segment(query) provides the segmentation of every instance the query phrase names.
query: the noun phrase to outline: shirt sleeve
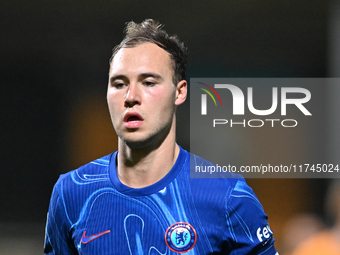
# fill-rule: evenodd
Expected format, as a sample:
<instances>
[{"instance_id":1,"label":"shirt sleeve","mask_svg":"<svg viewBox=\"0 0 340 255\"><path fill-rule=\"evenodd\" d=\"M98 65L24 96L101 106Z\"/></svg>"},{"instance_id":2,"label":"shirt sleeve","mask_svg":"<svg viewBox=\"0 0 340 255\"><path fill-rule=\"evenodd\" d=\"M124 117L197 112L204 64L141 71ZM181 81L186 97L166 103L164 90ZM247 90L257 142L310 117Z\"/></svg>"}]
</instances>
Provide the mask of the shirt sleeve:
<instances>
[{"instance_id":1,"label":"shirt sleeve","mask_svg":"<svg viewBox=\"0 0 340 255\"><path fill-rule=\"evenodd\" d=\"M71 223L68 217L65 205L62 194L60 190L62 187L63 182L59 180L54 187L50 201L49 209L47 217L46 229L45 230L45 235L44 254L63 255L67 255L76 254L74 246L71 240L70 235Z\"/></svg>"},{"instance_id":2,"label":"shirt sleeve","mask_svg":"<svg viewBox=\"0 0 340 255\"><path fill-rule=\"evenodd\" d=\"M244 179L238 180L237 181L233 189L231 190L226 203L226 218L228 237L231 240L233 252L231 254L235 255L241 254L274 255L278 254L274 246L274 242L273 233L267 221L268 217L264 212L263 208L258 199L250 187L246 183Z\"/></svg>"}]
</instances>

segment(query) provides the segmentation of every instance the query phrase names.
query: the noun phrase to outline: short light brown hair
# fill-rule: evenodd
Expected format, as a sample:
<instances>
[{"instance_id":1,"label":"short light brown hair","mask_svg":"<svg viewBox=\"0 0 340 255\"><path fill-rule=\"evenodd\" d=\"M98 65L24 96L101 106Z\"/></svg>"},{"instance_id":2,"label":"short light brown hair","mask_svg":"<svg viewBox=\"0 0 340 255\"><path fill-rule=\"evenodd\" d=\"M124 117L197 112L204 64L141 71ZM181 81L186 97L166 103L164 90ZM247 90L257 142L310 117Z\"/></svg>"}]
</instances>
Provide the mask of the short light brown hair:
<instances>
[{"instance_id":1,"label":"short light brown hair","mask_svg":"<svg viewBox=\"0 0 340 255\"><path fill-rule=\"evenodd\" d=\"M118 51L123 48L135 47L143 43L148 42L154 43L169 53L173 64L174 75L173 76L173 82L175 85L180 81L186 79L187 57L187 49L177 36L169 36L166 31L162 29L162 25L152 19L146 19L146 20L138 24L132 21L127 23L125 30L126 34L125 38L122 40L120 44L114 47L112 56L110 59L110 64Z\"/></svg>"}]
</instances>

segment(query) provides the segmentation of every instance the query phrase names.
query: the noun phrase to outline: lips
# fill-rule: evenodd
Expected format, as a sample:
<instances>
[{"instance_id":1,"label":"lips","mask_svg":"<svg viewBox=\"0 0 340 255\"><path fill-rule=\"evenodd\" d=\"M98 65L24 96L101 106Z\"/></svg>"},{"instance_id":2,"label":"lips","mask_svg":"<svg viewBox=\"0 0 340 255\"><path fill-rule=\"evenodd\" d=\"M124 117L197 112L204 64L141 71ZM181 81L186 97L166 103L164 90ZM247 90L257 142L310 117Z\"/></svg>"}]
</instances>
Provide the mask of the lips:
<instances>
[{"instance_id":1,"label":"lips","mask_svg":"<svg viewBox=\"0 0 340 255\"><path fill-rule=\"evenodd\" d=\"M137 128L141 126L142 125L144 120L143 119L137 112L129 112L124 115L124 119L123 122L125 127L130 128Z\"/></svg>"}]
</instances>

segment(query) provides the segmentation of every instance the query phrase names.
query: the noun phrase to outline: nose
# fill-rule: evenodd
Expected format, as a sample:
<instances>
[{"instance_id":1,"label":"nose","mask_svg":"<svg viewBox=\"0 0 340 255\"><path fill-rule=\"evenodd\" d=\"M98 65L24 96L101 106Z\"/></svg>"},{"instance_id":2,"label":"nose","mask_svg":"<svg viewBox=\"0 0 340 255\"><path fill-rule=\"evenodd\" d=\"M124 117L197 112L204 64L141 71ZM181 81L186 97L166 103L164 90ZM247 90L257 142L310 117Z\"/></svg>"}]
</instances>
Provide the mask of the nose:
<instances>
[{"instance_id":1,"label":"nose","mask_svg":"<svg viewBox=\"0 0 340 255\"><path fill-rule=\"evenodd\" d=\"M126 107L132 107L137 104L140 104L141 102L140 87L139 89L138 84L134 83L130 83L128 87L127 94L126 93L125 103Z\"/></svg>"}]
</instances>

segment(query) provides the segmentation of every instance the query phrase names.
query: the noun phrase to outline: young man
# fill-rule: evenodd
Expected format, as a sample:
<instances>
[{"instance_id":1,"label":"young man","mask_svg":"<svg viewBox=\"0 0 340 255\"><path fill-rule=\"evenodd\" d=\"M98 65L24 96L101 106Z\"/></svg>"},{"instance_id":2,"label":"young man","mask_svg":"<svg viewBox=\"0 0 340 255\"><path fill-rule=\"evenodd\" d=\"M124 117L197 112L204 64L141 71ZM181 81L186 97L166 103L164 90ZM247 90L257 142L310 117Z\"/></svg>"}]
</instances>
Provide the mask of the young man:
<instances>
[{"instance_id":1,"label":"young man","mask_svg":"<svg viewBox=\"0 0 340 255\"><path fill-rule=\"evenodd\" d=\"M114 50L110 63L109 80L107 97L112 123L119 138L118 151L90 163L60 177L53 190L46 229L45 254L133 254L175 254L179 253L194 254L277 254L273 245L274 240L261 204L242 178L198 179L190 179L190 165L213 165L203 159L187 152L177 145L175 138L176 116L176 108L185 101L187 94L187 84L185 80L186 62L186 49L176 37L170 37L154 20L147 20L139 24L130 22L127 27L126 37Z\"/></svg>"}]
</instances>

